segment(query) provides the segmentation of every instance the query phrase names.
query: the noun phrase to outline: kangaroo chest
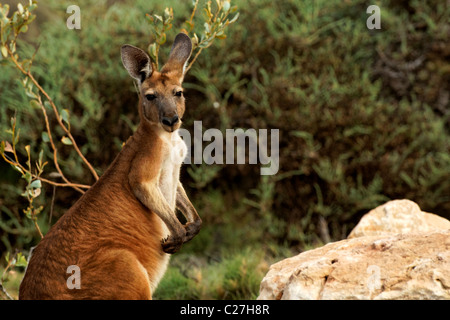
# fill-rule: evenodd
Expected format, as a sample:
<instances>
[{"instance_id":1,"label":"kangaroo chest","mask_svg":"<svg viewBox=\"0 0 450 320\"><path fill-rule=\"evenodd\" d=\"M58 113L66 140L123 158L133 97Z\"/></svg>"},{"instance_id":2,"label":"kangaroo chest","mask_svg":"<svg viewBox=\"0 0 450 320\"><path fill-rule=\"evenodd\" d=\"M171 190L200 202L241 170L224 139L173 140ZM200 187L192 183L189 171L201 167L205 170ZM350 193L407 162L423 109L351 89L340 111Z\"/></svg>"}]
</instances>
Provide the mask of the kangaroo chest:
<instances>
[{"instance_id":1,"label":"kangaroo chest","mask_svg":"<svg viewBox=\"0 0 450 320\"><path fill-rule=\"evenodd\" d=\"M177 131L174 132L163 137L164 144L163 151L164 149L162 165L160 174L159 185L160 190L170 206L175 210L177 188L179 181L180 169L183 161L187 153L187 147Z\"/></svg>"}]
</instances>

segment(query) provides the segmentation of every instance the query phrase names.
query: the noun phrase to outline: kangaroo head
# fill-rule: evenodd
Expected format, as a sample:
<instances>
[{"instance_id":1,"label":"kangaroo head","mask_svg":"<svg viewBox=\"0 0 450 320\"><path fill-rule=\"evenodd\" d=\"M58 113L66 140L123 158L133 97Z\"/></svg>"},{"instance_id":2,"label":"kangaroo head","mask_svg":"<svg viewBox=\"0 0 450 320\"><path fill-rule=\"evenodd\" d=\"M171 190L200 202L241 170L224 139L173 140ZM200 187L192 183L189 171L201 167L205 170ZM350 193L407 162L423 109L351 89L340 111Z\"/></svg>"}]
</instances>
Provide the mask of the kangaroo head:
<instances>
[{"instance_id":1,"label":"kangaroo head","mask_svg":"<svg viewBox=\"0 0 450 320\"><path fill-rule=\"evenodd\" d=\"M155 65L146 52L136 47L129 45L122 46L121 51L122 63L130 75L139 82L139 112L141 120L153 125L157 125L168 132L172 132L176 130L180 127L185 108L185 100L183 96L182 82L184 77L184 72L185 66L191 54L192 46L190 38L186 34L180 33L175 38L167 63L162 67L161 71L156 70Z\"/></svg>"}]
</instances>

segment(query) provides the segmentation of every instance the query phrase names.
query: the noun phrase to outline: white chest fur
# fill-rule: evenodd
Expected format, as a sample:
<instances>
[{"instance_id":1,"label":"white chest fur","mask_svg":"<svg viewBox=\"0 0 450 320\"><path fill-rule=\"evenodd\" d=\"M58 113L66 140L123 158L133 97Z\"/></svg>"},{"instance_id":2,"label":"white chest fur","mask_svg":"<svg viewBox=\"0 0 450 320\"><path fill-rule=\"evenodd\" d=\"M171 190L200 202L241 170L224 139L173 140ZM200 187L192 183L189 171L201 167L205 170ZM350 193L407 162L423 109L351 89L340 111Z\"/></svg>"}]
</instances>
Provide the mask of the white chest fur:
<instances>
[{"instance_id":1,"label":"white chest fur","mask_svg":"<svg viewBox=\"0 0 450 320\"><path fill-rule=\"evenodd\" d=\"M177 188L179 181L180 167L187 153L187 147L185 143L181 138L178 131L171 133L162 133L161 137L164 141L163 154L163 159L159 182L159 187L166 200L173 210L175 210Z\"/></svg>"}]
</instances>

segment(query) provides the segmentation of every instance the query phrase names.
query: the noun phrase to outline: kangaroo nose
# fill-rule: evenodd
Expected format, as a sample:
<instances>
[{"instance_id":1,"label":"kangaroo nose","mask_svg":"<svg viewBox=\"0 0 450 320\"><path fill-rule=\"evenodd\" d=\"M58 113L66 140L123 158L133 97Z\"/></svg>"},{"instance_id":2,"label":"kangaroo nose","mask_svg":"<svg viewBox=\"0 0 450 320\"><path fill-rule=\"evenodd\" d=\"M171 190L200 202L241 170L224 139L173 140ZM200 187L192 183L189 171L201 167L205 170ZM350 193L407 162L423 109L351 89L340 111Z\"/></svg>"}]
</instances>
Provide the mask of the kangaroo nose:
<instances>
[{"instance_id":1,"label":"kangaroo nose","mask_svg":"<svg viewBox=\"0 0 450 320\"><path fill-rule=\"evenodd\" d=\"M171 126L170 127L177 123L179 120L178 114L172 117L173 118L167 117L163 117L162 119L162 123L167 126Z\"/></svg>"}]
</instances>

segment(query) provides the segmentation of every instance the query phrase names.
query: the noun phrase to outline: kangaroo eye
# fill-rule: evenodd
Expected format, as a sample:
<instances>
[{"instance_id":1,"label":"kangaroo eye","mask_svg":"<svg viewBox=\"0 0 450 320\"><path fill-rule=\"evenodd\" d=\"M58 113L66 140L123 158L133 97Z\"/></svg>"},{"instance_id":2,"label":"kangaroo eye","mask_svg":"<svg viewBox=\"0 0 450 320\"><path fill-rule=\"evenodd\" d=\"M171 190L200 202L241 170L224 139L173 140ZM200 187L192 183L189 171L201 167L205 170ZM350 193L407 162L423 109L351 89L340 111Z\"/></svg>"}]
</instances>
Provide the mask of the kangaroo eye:
<instances>
[{"instance_id":1,"label":"kangaroo eye","mask_svg":"<svg viewBox=\"0 0 450 320\"><path fill-rule=\"evenodd\" d=\"M183 91L179 90L181 91L177 91L175 94L175 96L180 97L183 95Z\"/></svg>"},{"instance_id":2,"label":"kangaroo eye","mask_svg":"<svg viewBox=\"0 0 450 320\"><path fill-rule=\"evenodd\" d=\"M156 95L152 94L148 94L145 96L147 100L151 101L155 99L156 99Z\"/></svg>"}]
</instances>

